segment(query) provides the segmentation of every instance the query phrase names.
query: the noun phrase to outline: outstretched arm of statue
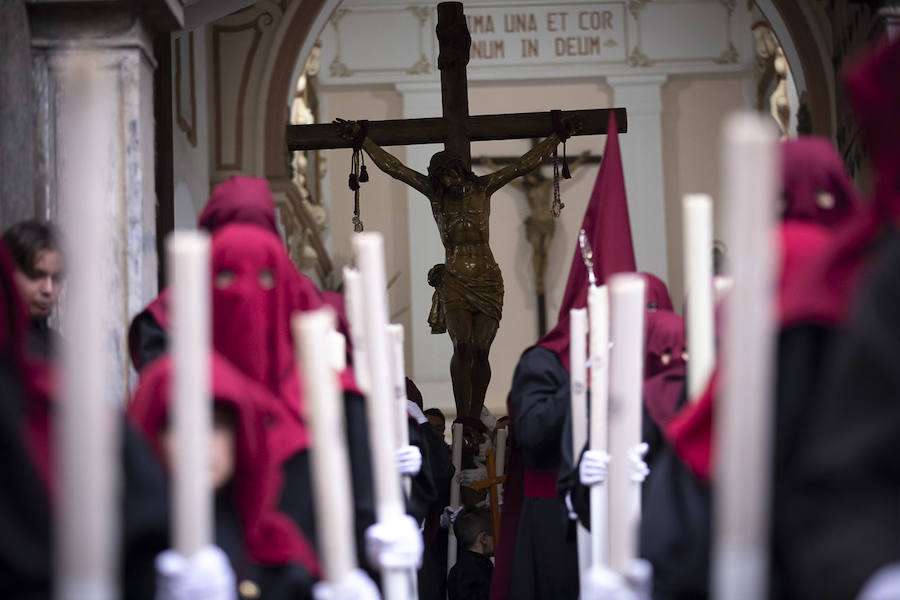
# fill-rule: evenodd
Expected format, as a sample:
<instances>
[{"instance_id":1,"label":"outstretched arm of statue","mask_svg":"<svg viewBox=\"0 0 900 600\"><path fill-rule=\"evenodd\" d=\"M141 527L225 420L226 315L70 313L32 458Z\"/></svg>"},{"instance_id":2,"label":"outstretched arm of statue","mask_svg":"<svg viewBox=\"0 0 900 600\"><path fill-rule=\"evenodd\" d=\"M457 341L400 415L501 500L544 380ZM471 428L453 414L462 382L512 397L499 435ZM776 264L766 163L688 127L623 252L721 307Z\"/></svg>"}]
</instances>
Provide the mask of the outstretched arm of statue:
<instances>
[{"instance_id":1,"label":"outstretched arm of statue","mask_svg":"<svg viewBox=\"0 0 900 600\"><path fill-rule=\"evenodd\" d=\"M553 149L563 140L554 132L523 155L514 163L486 176L487 181L485 186L488 196L511 181L535 168L552 153ZM583 118L576 114L563 120L563 124L570 134L576 133L583 127Z\"/></svg>"},{"instance_id":2,"label":"outstretched arm of statue","mask_svg":"<svg viewBox=\"0 0 900 600\"><path fill-rule=\"evenodd\" d=\"M412 187L428 197L431 191L429 179L424 175L406 166L397 158L380 147L367 136L362 143L362 147L379 169L396 179ZM334 124L338 126L340 136L351 142L359 132L359 123L355 121L349 121L341 119L335 119Z\"/></svg>"},{"instance_id":3,"label":"outstretched arm of statue","mask_svg":"<svg viewBox=\"0 0 900 600\"><path fill-rule=\"evenodd\" d=\"M589 150L586 150L572 160L569 160L569 165L570 171L574 171L581 163L590 158L591 158L591 154Z\"/></svg>"}]
</instances>

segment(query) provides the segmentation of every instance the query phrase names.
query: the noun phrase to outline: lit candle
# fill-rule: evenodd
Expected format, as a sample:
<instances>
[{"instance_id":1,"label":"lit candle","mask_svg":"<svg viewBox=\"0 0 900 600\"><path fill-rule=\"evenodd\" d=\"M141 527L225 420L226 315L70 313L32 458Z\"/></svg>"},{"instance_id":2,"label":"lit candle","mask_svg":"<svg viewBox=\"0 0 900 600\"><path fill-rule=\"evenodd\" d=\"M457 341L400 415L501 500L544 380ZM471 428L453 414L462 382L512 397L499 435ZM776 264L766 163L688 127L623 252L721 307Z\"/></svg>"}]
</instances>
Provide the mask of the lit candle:
<instances>
[{"instance_id":1,"label":"lit candle","mask_svg":"<svg viewBox=\"0 0 900 600\"><path fill-rule=\"evenodd\" d=\"M587 309L570 309L570 385L572 456L576 464L587 442L588 435L587 396L587 369L586 365L587 345ZM591 539L589 531L581 524L577 523L577 546L579 565L579 572L584 572L589 564Z\"/></svg>"},{"instance_id":2,"label":"lit candle","mask_svg":"<svg viewBox=\"0 0 900 600\"><path fill-rule=\"evenodd\" d=\"M403 347L404 341L404 333L403 326L399 324L388 324L388 335L391 347L392 380L395 404L393 413L396 419L395 435L396 443L396 448L402 448L409 445L408 413L405 380L404 351ZM411 491L411 480L410 476L403 476L403 485L408 498Z\"/></svg>"},{"instance_id":3,"label":"lit candle","mask_svg":"<svg viewBox=\"0 0 900 600\"><path fill-rule=\"evenodd\" d=\"M314 499L320 543L319 553L325 579L332 584L338 583L357 566L356 559L351 484L343 406L335 369L321 349L321 341L334 332L334 314L328 307L313 311L298 313L293 317L292 324L297 358L303 373L304 395L312 440L309 450Z\"/></svg>"},{"instance_id":4,"label":"lit candle","mask_svg":"<svg viewBox=\"0 0 900 600\"><path fill-rule=\"evenodd\" d=\"M207 233L192 231L174 232L167 242L167 250L172 298L173 327L171 333L171 352L174 363L173 398L173 428L176 459L172 461L173 487L173 546L186 558L213 540L213 491L210 484L210 439L213 418L210 385L210 242Z\"/></svg>"},{"instance_id":5,"label":"lit candle","mask_svg":"<svg viewBox=\"0 0 900 600\"><path fill-rule=\"evenodd\" d=\"M350 267L343 267L343 274L345 305L350 327L350 339L352 344L353 366L354 375L360 390L367 394L370 388L369 382L367 349L365 331L365 301L360 272Z\"/></svg>"},{"instance_id":6,"label":"lit candle","mask_svg":"<svg viewBox=\"0 0 900 600\"><path fill-rule=\"evenodd\" d=\"M56 598L116 598L118 577L116 543L119 538L120 505L117 492L119 445L118 419L113 410L123 399L111 397L106 383L106 343L111 340L107 321L116 310L113 299L108 297L110 286L109 241L119 236L104 205L111 200L107 187L109 150L118 133L109 115L116 114L114 80L100 73L112 73L91 56L61 56L58 65L60 101L79 118L67 121L58 136L58 155L66 158L59 165L59 194L60 222L68 234L64 236L68 289L62 312L66 330L63 348L63 385L59 386L63 397L54 420L54 443L58 489L56 521Z\"/></svg>"},{"instance_id":7,"label":"lit candle","mask_svg":"<svg viewBox=\"0 0 900 600\"><path fill-rule=\"evenodd\" d=\"M687 347L690 353L690 361L688 369L688 398L693 401L698 400L707 386L715 364L712 270L712 199L706 194L686 194L683 199L684 266L687 304Z\"/></svg>"},{"instance_id":8,"label":"lit candle","mask_svg":"<svg viewBox=\"0 0 900 600\"><path fill-rule=\"evenodd\" d=\"M404 508L400 482L395 456L395 439L394 396L392 387L391 348L387 332L388 314L382 234L375 232L364 232L353 236L352 241L357 263L362 279L366 310L364 317L370 383L371 387L366 398L375 489L377 519L382 522L404 515ZM407 600L414 574L398 569L383 569L382 574L384 597L390 600Z\"/></svg>"},{"instance_id":9,"label":"lit candle","mask_svg":"<svg viewBox=\"0 0 900 600\"><path fill-rule=\"evenodd\" d=\"M609 376L609 297L607 285L593 286L589 289L590 346L591 360L590 449L597 451L607 451ZM593 486L590 491L591 556L593 566L606 566L608 561L608 526L609 518L608 495L608 482L601 485Z\"/></svg>"},{"instance_id":10,"label":"lit candle","mask_svg":"<svg viewBox=\"0 0 900 600\"><path fill-rule=\"evenodd\" d=\"M463 425L460 423L454 423L451 430L452 434L452 460L455 470L455 475L451 481L450 498L450 507L455 510L459 507L460 499L460 491L459 476L461 469L462 459ZM457 542L452 524L449 529L448 542L448 563L447 567L448 571L455 565L457 553Z\"/></svg>"},{"instance_id":11,"label":"lit candle","mask_svg":"<svg viewBox=\"0 0 900 600\"><path fill-rule=\"evenodd\" d=\"M714 547L712 588L716 598L762 599L768 596L769 505L770 499L774 383L772 373L775 344L773 311L774 269L775 259L772 240L778 179L778 136L768 119L754 113L743 113L730 117L725 126L722 152L724 191L734 287L726 306L725 357L722 392L716 413L714 445L717 459L714 476Z\"/></svg>"},{"instance_id":12,"label":"lit candle","mask_svg":"<svg viewBox=\"0 0 900 600\"><path fill-rule=\"evenodd\" d=\"M634 274L618 274L611 277L609 286L610 292L611 336L609 399L609 442L612 458L609 469L609 503L610 525L609 544L610 566L621 574L626 574L637 554L637 540L640 517L640 484L631 480L632 469L627 456L641 441L643 363L645 304L645 281L641 276Z\"/></svg>"}]
</instances>

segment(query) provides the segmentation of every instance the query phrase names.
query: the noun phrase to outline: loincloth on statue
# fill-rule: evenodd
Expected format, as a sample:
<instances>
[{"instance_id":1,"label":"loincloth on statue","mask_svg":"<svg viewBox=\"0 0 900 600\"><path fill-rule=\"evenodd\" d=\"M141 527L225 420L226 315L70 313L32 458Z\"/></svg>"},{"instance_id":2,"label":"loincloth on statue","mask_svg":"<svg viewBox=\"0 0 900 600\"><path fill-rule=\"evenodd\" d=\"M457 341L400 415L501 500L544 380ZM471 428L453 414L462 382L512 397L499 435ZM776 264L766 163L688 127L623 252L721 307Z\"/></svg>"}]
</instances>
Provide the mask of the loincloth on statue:
<instances>
[{"instance_id":1,"label":"loincloth on statue","mask_svg":"<svg viewBox=\"0 0 900 600\"><path fill-rule=\"evenodd\" d=\"M428 320L432 334L446 333L446 311L460 309L483 314L500 322L502 314L502 305L504 292L502 276L499 266L495 264L479 278L463 279L445 268L445 264L437 264L428 272L428 284L435 288Z\"/></svg>"}]
</instances>

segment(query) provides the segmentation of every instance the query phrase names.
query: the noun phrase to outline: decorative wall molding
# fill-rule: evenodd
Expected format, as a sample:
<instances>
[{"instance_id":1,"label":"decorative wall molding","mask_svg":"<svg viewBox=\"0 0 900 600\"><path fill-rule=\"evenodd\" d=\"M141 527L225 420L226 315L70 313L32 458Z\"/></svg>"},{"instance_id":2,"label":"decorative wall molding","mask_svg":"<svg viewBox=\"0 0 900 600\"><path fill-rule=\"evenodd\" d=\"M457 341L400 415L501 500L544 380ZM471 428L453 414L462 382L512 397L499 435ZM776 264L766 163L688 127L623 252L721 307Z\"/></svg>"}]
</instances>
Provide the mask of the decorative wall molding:
<instances>
[{"instance_id":1,"label":"decorative wall molding","mask_svg":"<svg viewBox=\"0 0 900 600\"><path fill-rule=\"evenodd\" d=\"M194 32L190 32L185 36L175 37L174 46L175 78L174 76L176 122L179 127L186 135L192 146L197 147L196 97L195 76ZM182 43L186 38L187 44Z\"/></svg>"}]
</instances>

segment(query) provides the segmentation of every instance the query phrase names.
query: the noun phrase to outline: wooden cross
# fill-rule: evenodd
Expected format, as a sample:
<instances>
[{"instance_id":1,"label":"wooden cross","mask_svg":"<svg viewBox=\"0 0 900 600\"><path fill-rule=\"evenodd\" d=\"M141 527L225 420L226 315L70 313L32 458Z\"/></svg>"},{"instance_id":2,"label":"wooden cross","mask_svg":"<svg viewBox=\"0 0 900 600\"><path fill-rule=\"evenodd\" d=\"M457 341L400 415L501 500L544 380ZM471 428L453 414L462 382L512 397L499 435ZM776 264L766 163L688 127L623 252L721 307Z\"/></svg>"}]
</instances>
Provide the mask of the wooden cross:
<instances>
[{"instance_id":1,"label":"wooden cross","mask_svg":"<svg viewBox=\"0 0 900 600\"><path fill-rule=\"evenodd\" d=\"M487 478L473 483L469 487L474 490L479 490L489 488L490 505L492 516L493 534L495 548L498 543L500 527L500 514L498 486L502 485L506 479L506 475L497 476L496 471L495 451L489 448L486 452L486 458Z\"/></svg>"},{"instance_id":2,"label":"wooden cross","mask_svg":"<svg viewBox=\"0 0 900 600\"><path fill-rule=\"evenodd\" d=\"M380 146L444 143L445 150L451 151L463 158L467 167L471 168L470 142L479 141L545 137L554 130L550 111L527 113L483 115L469 116L466 69L471 41L466 25L462 2L443 2L437 5L438 15L439 65L441 76L443 117L376 121L369 122L368 137ZM342 138L335 124L287 125L286 140L288 151L301 151L352 147L352 143ZM583 126L575 135L606 134L610 111L614 112L618 133L627 132L627 117L625 108L569 111L562 111L561 117L579 115L583 120Z\"/></svg>"},{"instance_id":3,"label":"wooden cross","mask_svg":"<svg viewBox=\"0 0 900 600\"><path fill-rule=\"evenodd\" d=\"M502 277L488 245L490 194L505 183L535 167L570 130L566 123L577 124L573 135L605 134L611 114L620 133L628 130L625 108L469 116L466 67L472 45L461 2L438 3L437 35L439 43L438 65L441 75L443 117L369 122L362 133L364 150L383 171L416 189L429 198L447 255L455 263L435 266L429 274L429 281L436 291L430 323L434 332L447 331L454 343L454 357L451 363L451 375L458 416L479 417L490 378L488 354L499 324L503 296ZM471 174L470 142L475 141L546 137L545 143L522 157L517 165L511 165L491 175L478 178ZM288 125L286 133L287 150L298 151L352 147L360 125L350 122L356 128L350 136L340 124ZM443 143L446 155L438 162L433 179L408 168L381 148L385 146ZM454 305L446 309L443 289Z\"/></svg>"}]
</instances>

